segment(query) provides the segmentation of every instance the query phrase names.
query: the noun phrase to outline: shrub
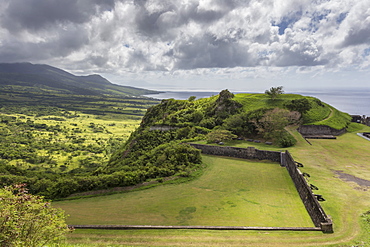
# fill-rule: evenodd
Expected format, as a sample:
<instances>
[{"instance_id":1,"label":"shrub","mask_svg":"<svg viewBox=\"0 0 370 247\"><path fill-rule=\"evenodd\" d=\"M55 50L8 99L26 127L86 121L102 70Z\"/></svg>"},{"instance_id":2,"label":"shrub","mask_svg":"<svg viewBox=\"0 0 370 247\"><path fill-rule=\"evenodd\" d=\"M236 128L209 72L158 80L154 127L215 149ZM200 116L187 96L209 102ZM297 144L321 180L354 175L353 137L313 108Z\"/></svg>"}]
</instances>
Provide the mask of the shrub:
<instances>
[{"instance_id":1,"label":"shrub","mask_svg":"<svg viewBox=\"0 0 370 247\"><path fill-rule=\"evenodd\" d=\"M49 202L44 201L42 197L32 195L28 193L23 184L19 185L9 186L0 190L0 246L8 247L13 246L26 246L30 247L37 246L44 246L49 243L58 242L62 239L65 233L69 231L69 230L65 222L65 216L62 210L51 207Z\"/></svg>"},{"instance_id":2,"label":"shrub","mask_svg":"<svg viewBox=\"0 0 370 247\"><path fill-rule=\"evenodd\" d=\"M297 141L289 132L285 131L283 132L281 132L281 134L277 139L277 144L281 147L290 147L295 145Z\"/></svg>"},{"instance_id":3,"label":"shrub","mask_svg":"<svg viewBox=\"0 0 370 247\"><path fill-rule=\"evenodd\" d=\"M232 140L232 139L238 137L235 135L231 133L233 132L226 130L221 129L217 129L207 134L206 138L208 143L215 143Z\"/></svg>"},{"instance_id":4,"label":"shrub","mask_svg":"<svg viewBox=\"0 0 370 247\"><path fill-rule=\"evenodd\" d=\"M285 107L291 111L297 111L302 114L306 113L307 112L312 108L310 102L307 98L301 98L303 99L299 99L291 100L290 103L286 103L285 106Z\"/></svg>"}]
</instances>

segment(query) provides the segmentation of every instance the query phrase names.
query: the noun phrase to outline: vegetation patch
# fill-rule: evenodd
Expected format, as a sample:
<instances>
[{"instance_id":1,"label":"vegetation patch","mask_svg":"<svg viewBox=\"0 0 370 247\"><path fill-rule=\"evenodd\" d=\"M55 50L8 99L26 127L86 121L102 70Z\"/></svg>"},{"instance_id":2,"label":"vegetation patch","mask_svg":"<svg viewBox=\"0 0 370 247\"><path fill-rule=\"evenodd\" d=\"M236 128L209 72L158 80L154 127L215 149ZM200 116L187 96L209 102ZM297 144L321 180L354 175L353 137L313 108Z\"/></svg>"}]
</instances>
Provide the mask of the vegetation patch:
<instances>
[{"instance_id":1,"label":"vegetation patch","mask_svg":"<svg viewBox=\"0 0 370 247\"><path fill-rule=\"evenodd\" d=\"M0 182L3 186L18 183L27 183L30 192L52 198L64 197L76 192L98 189L104 189L121 185L136 184L137 181L119 179L122 175L97 176L97 171L106 165L111 155L115 152L137 127L141 118L149 106L158 102L151 99L130 97L122 98L116 98L112 96L53 95L42 93L12 91L11 94L0 94ZM87 114L92 110L93 114Z\"/></svg>"}]
</instances>

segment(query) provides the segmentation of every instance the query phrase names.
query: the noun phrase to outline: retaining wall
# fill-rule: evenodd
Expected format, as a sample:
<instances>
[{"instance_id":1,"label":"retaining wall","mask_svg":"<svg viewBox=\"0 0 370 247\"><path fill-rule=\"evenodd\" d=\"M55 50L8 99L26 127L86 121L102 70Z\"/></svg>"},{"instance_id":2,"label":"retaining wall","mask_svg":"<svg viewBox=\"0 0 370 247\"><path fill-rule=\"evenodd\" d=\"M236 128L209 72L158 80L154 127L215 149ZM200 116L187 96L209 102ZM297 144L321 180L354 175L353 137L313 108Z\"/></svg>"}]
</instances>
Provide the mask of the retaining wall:
<instances>
[{"instance_id":1,"label":"retaining wall","mask_svg":"<svg viewBox=\"0 0 370 247\"><path fill-rule=\"evenodd\" d=\"M295 161L287 150L283 155L284 164L290 175L301 198L301 199L305 206L313 222L316 227L321 227L322 231L329 233L333 232L333 228L331 219L326 215L323 209L317 200L308 184L307 183L304 177L300 171L297 167Z\"/></svg>"},{"instance_id":2,"label":"retaining wall","mask_svg":"<svg viewBox=\"0 0 370 247\"><path fill-rule=\"evenodd\" d=\"M189 144L194 147L201 150L205 154L224 156L239 158L251 159L268 160L280 163L280 165L286 167L293 181L302 201L304 204L315 226L320 228L324 233L333 233L333 225L331 220L325 213L323 209L317 200L302 174L297 167L295 162L288 151L284 153L273 151L258 150L253 147L243 148L224 146L216 146L197 144Z\"/></svg>"},{"instance_id":3,"label":"retaining wall","mask_svg":"<svg viewBox=\"0 0 370 247\"><path fill-rule=\"evenodd\" d=\"M298 130L303 136L308 135L332 135L337 136L346 133L346 128L338 130L330 127L329 126L319 125L301 125L298 129Z\"/></svg>"},{"instance_id":4,"label":"retaining wall","mask_svg":"<svg viewBox=\"0 0 370 247\"><path fill-rule=\"evenodd\" d=\"M205 154L225 156L233 157L238 158L251 159L268 160L281 163L281 152L271 151L260 150L253 148L255 147L241 148L225 146L215 146L199 144L189 144L195 148L199 149Z\"/></svg>"}]
</instances>

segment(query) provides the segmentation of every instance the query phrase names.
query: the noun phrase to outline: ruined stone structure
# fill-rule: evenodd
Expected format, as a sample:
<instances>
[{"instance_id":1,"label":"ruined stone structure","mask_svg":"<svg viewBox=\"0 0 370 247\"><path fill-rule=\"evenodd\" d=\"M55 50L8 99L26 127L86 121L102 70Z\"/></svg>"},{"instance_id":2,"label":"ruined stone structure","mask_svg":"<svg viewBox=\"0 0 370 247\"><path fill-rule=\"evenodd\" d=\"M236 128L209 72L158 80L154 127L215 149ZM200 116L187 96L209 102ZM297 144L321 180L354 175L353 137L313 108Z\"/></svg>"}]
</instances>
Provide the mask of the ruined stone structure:
<instances>
[{"instance_id":1,"label":"ruined stone structure","mask_svg":"<svg viewBox=\"0 0 370 247\"><path fill-rule=\"evenodd\" d=\"M366 115L351 115L352 119L352 122L361 123L365 125L370 126L370 117L366 117Z\"/></svg>"},{"instance_id":2,"label":"ruined stone structure","mask_svg":"<svg viewBox=\"0 0 370 247\"><path fill-rule=\"evenodd\" d=\"M315 226L320 228L325 233L333 233L333 225L331 220L325 213L323 209L317 200L309 185L307 183L303 175L297 167L296 163L288 151L285 152L267 151L255 149L254 147L242 148L223 146L216 146L196 144L189 144L192 146L201 150L203 154L226 156L238 158L251 159L268 160L280 163L280 165L286 167L293 181L303 203Z\"/></svg>"},{"instance_id":3,"label":"ruined stone structure","mask_svg":"<svg viewBox=\"0 0 370 247\"><path fill-rule=\"evenodd\" d=\"M363 123L368 126L370 126L370 117L366 117L368 118L365 118Z\"/></svg>"},{"instance_id":4,"label":"ruined stone structure","mask_svg":"<svg viewBox=\"0 0 370 247\"><path fill-rule=\"evenodd\" d=\"M339 130L332 128L328 126L322 125L301 125L298 129L298 130L301 135L305 137L308 136L313 136L328 135L337 136L346 133L346 129L344 128Z\"/></svg>"}]
</instances>

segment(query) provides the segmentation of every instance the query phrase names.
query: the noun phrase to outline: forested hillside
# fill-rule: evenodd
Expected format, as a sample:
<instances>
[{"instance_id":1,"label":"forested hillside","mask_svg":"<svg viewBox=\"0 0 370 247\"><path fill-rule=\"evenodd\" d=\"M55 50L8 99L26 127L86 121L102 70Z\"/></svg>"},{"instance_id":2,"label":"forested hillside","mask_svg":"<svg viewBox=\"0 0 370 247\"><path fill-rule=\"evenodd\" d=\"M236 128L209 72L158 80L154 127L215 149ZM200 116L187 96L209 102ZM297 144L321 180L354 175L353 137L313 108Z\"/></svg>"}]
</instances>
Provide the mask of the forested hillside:
<instances>
[{"instance_id":1,"label":"forested hillside","mask_svg":"<svg viewBox=\"0 0 370 247\"><path fill-rule=\"evenodd\" d=\"M194 96L186 100L176 100L172 99L162 100L161 104L149 108L142 121L141 125L131 136L124 146L113 155L106 169L108 173L120 170L130 170L132 163L146 168L152 165L154 170L161 169L159 173L152 173L158 176L174 174L166 171L166 164L173 158L169 152L159 159L151 157L160 150L185 142L197 140L205 140L209 143L218 143L234 139L244 140L249 139L258 139L264 142L272 143L276 146L281 147L293 146L296 142L294 138L285 128L290 125L313 124L320 124L339 129L346 128L350 122L349 114L343 113L313 97L305 97L300 95L284 94L274 99L265 94L239 94L235 95L224 89L218 96L196 100ZM172 155L178 155L175 151Z\"/></svg>"},{"instance_id":2,"label":"forested hillside","mask_svg":"<svg viewBox=\"0 0 370 247\"><path fill-rule=\"evenodd\" d=\"M58 101L51 107L53 99L49 94L29 93L35 97L27 97L18 92L13 92L14 102L9 101L10 95L1 102L0 135L1 140L0 151L0 184L5 185L16 183L27 183L31 193L43 195L49 198L61 198L79 192L134 185L149 181L163 182L166 177L178 178L192 177L195 171L199 171L202 167L200 151L185 143L193 141L206 140L211 144L236 139L245 140L251 138L269 142L278 147L287 147L295 144L295 138L284 128L289 125L310 124L328 124L335 128L345 128L349 122L348 114L342 113L317 99L298 95L282 95L275 99L263 94L233 94L225 90L210 98L198 99L191 97L187 100L166 99L160 102L143 98L119 98L103 96L77 96L59 95ZM21 104L20 97L28 100L27 104ZM132 131L138 126L136 130L130 134L127 130Z\"/></svg>"}]
</instances>

